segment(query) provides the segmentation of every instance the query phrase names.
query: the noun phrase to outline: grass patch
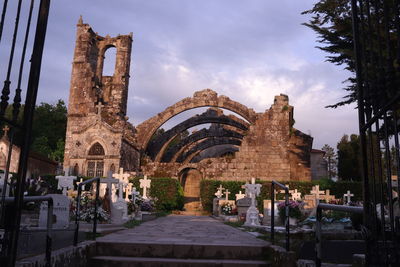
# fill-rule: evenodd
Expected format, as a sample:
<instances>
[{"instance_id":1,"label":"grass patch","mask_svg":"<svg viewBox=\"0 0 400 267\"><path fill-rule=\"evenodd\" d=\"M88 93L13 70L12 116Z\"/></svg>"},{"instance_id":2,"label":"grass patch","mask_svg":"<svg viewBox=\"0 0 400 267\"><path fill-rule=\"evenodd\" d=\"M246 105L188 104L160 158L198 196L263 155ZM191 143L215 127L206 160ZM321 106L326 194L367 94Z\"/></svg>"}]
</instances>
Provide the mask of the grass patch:
<instances>
[{"instance_id":1,"label":"grass patch","mask_svg":"<svg viewBox=\"0 0 400 267\"><path fill-rule=\"evenodd\" d=\"M229 225L229 226L239 228L237 227L242 227L244 223L243 221L239 221L235 222L224 222L224 224Z\"/></svg>"},{"instance_id":2,"label":"grass patch","mask_svg":"<svg viewBox=\"0 0 400 267\"><path fill-rule=\"evenodd\" d=\"M156 211L156 215L157 219L159 217L164 217L169 215L170 213L171 215L171 211L158 211L157 213Z\"/></svg>"},{"instance_id":3,"label":"grass patch","mask_svg":"<svg viewBox=\"0 0 400 267\"><path fill-rule=\"evenodd\" d=\"M123 224L123 226L130 229L131 228L133 228L140 225L141 223L141 221L136 220L132 219L134 220L130 220Z\"/></svg>"}]
</instances>

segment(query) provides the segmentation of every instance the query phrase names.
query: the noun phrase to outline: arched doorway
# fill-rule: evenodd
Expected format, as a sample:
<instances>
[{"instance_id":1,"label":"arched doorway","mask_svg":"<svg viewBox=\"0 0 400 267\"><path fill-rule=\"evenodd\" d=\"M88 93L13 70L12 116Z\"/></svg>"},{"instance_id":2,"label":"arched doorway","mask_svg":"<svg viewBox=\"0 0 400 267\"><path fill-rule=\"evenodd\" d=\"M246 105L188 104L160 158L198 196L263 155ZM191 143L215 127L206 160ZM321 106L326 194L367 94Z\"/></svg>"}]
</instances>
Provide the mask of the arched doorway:
<instances>
[{"instance_id":1,"label":"arched doorway","mask_svg":"<svg viewBox=\"0 0 400 267\"><path fill-rule=\"evenodd\" d=\"M201 172L196 169L192 168L186 168L181 171L179 176L181 184L184 190L184 203L185 203L184 207L186 211L195 211L200 209L200 182L202 178Z\"/></svg>"}]
</instances>

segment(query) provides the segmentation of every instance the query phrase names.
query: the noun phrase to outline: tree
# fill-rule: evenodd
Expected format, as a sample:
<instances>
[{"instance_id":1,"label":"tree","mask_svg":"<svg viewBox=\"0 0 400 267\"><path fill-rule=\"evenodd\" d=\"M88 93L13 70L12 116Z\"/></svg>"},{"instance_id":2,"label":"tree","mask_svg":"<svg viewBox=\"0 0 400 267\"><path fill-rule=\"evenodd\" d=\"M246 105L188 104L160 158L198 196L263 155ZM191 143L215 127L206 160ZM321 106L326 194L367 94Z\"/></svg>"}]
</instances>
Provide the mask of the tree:
<instances>
[{"instance_id":1,"label":"tree","mask_svg":"<svg viewBox=\"0 0 400 267\"><path fill-rule=\"evenodd\" d=\"M349 136L345 134L337 144L338 164L338 175L341 180L356 181L361 181L361 169L360 167L361 155L359 139L359 135L353 134Z\"/></svg>"},{"instance_id":2,"label":"tree","mask_svg":"<svg viewBox=\"0 0 400 267\"><path fill-rule=\"evenodd\" d=\"M46 103L42 103L38 106L35 109L32 131L32 150L50 158L54 160L63 161L64 148L67 119L67 109L63 100L58 100L58 102L54 105Z\"/></svg>"},{"instance_id":3,"label":"tree","mask_svg":"<svg viewBox=\"0 0 400 267\"><path fill-rule=\"evenodd\" d=\"M328 178L331 179L336 176L337 172L336 170L337 168L337 163L336 154L333 148L327 144L325 144L322 148L321 150L325 152L324 156L322 157L326 160L328 169Z\"/></svg>"},{"instance_id":4,"label":"tree","mask_svg":"<svg viewBox=\"0 0 400 267\"><path fill-rule=\"evenodd\" d=\"M303 12L302 14L311 14L312 16L309 22L302 24L314 30L318 37L318 41L322 45L316 47L329 54L326 61L339 65L344 65L344 68L353 74L346 80L348 85L344 89L348 94L344 96L344 100L329 106L334 108L357 101L357 91L355 75L355 57L353 49L353 39L352 22L351 1L347 0L320 0L309 10ZM398 46L397 41L397 33L395 19L398 15L394 14L396 9L393 5L392 1L386 1L387 11L385 12L381 0L370 4L372 7L369 13L372 23L371 29L365 20L363 26L361 26L368 35L369 41L361 40L364 49L368 50L362 58L363 70L369 70L364 78L366 81L376 79L376 65L379 60L383 62L390 62L391 68L387 68L384 73L378 73L384 79L393 75L391 80L395 80L399 78L400 74L397 67L398 63L396 58ZM389 40L391 44L389 53L386 47L381 48L376 44L386 39L385 30L385 13L389 21L388 26L390 34ZM397 93L397 87L394 86L385 88L385 92L382 91L379 97L383 97L383 104ZM377 100L377 91L370 100L372 102ZM366 4L364 4L363 14L367 14Z\"/></svg>"}]
</instances>

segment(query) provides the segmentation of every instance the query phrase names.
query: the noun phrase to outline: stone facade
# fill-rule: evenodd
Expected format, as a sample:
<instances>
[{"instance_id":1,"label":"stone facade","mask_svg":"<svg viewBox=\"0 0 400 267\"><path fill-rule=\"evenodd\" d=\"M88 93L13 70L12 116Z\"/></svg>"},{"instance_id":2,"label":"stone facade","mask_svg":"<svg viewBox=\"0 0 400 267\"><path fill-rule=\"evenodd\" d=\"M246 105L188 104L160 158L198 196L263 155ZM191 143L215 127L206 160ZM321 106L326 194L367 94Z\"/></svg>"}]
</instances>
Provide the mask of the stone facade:
<instances>
[{"instance_id":1,"label":"stone facade","mask_svg":"<svg viewBox=\"0 0 400 267\"><path fill-rule=\"evenodd\" d=\"M107 36L103 37L95 33L89 25L84 23L80 17L77 28L76 42L72 70L68 111L68 116L64 162L64 167L69 167L73 169L75 174L91 176L105 176L110 171L115 171L122 167L126 170L131 171L137 170L140 154L134 140L134 127L127 122L126 114L129 78L132 38L132 34L113 37ZM106 50L112 47L116 47L116 58L114 76L103 76L103 68Z\"/></svg>"},{"instance_id":2,"label":"stone facade","mask_svg":"<svg viewBox=\"0 0 400 267\"><path fill-rule=\"evenodd\" d=\"M73 168L75 173L91 176L105 176L108 171L115 171L122 166L126 171L137 172L151 176L175 177L181 181L191 198L197 189L200 179L239 180L246 181L253 177L263 180L290 180L307 181L311 180L310 162L310 154L313 141L311 137L293 128L293 107L289 105L289 98L285 95L276 96L273 105L263 113L257 113L252 109L217 93L210 89L199 91L169 107L136 127L127 122L126 115L132 35L120 35L116 37L102 37L93 32L90 26L80 20L77 26L77 37L72 72L69 103L64 166ZM193 117L179 124L161 136L153 137L157 130L168 120L182 112L199 107L211 107L204 113ZM115 47L117 51L114 76L102 76L105 51L110 47ZM181 133L189 128L209 122L212 127L196 132L173 146L172 141ZM240 116L224 115L223 109L229 110Z\"/></svg>"}]
</instances>

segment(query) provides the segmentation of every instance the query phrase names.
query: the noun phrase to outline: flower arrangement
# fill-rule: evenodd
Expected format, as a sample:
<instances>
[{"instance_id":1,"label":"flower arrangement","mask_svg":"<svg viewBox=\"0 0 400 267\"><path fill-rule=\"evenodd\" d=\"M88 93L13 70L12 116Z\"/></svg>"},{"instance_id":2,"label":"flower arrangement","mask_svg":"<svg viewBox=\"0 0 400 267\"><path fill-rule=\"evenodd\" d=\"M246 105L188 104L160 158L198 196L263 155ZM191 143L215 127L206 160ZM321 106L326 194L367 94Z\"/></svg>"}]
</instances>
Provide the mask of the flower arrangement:
<instances>
[{"instance_id":1,"label":"flower arrangement","mask_svg":"<svg viewBox=\"0 0 400 267\"><path fill-rule=\"evenodd\" d=\"M235 212L234 205L228 202L224 202L221 207L221 210L222 214L227 215L231 215L235 214Z\"/></svg>"},{"instance_id":2,"label":"flower arrangement","mask_svg":"<svg viewBox=\"0 0 400 267\"><path fill-rule=\"evenodd\" d=\"M94 220L94 213L96 202L95 204L95 199L92 193L90 192L83 192L81 196L80 205L80 220L88 222L90 222ZM110 216L100 205L100 203L97 203L97 218L99 222L108 222L110 218ZM75 200L71 202L70 211L72 214L72 218L75 219L76 217L76 199L73 199Z\"/></svg>"},{"instance_id":3,"label":"flower arrangement","mask_svg":"<svg viewBox=\"0 0 400 267\"><path fill-rule=\"evenodd\" d=\"M302 202L301 202L290 200L289 203L289 217L293 218L300 219L302 215L301 210ZM280 202L278 205L278 210L279 216L283 222L285 218L285 202Z\"/></svg>"}]
</instances>

